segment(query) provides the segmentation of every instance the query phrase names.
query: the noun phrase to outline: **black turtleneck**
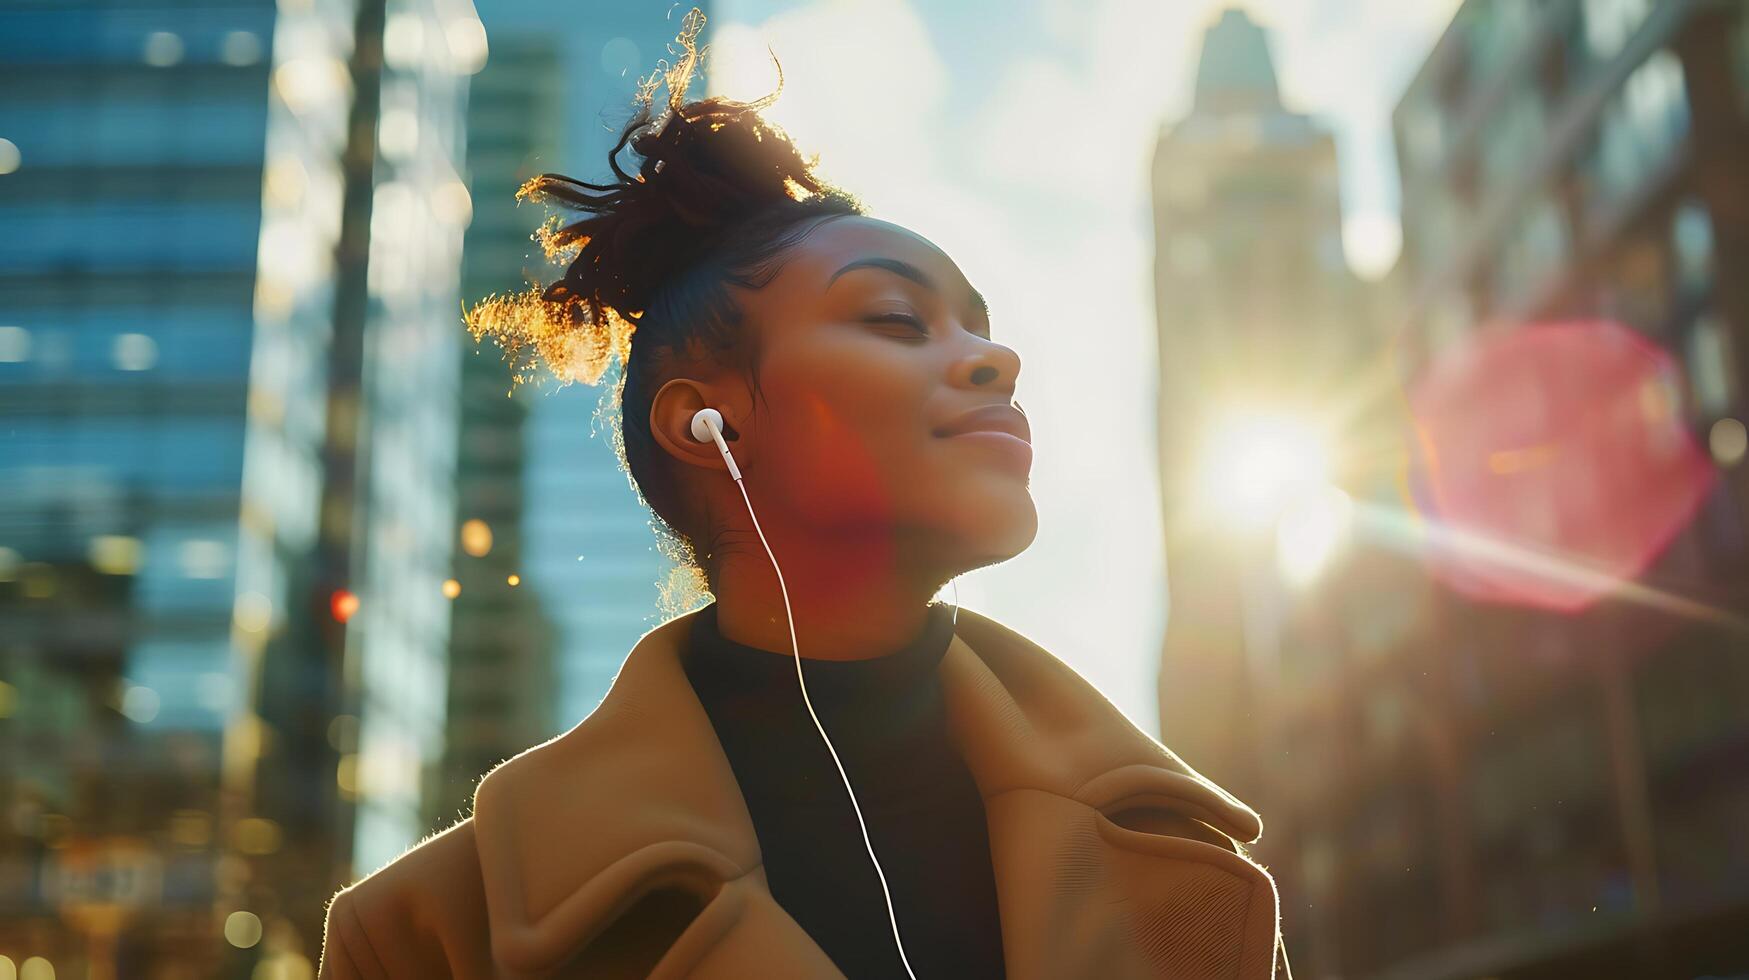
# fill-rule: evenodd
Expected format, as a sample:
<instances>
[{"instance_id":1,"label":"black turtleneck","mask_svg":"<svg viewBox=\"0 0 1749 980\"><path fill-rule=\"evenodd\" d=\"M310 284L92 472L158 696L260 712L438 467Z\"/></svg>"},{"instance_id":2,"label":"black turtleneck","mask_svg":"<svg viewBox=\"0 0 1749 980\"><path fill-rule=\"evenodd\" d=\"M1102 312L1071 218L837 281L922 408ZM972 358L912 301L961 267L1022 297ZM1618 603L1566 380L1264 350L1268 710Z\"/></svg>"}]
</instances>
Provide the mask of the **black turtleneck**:
<instances>
[{"instance_id":1,"label":"black turtleneck","mask_svg":"<svg viewBox=\"0 0 1749 980\"><path fill-rule=\"evenodd\" d=\"M908 958L918 979L1002 977L1004 969L997 903L982 797L948 732L937 668L952 638L952 606L932 604L920 636L891 655L858 661L802 660L810 698L848 773L888 882ZM882 894L842 781L802 702L793 657L729 641L718 632L716 603L701 609L682 659L687 676L712 722L748 806L772 895L851 979L904 977Z\"/></svg>"}]
</instances>

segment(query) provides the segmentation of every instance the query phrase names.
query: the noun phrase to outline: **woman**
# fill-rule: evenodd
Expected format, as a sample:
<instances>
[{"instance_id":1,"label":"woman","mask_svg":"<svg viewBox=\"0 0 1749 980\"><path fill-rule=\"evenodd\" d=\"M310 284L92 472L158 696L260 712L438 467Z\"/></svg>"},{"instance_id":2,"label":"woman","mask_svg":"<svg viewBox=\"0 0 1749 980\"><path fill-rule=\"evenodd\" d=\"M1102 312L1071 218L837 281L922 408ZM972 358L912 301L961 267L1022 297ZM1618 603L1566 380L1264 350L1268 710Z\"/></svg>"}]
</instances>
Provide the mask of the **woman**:
<instances>
[{"instance_id":1,"label":"woman","mask_svg":"<svg viewBox=\"0 0 1749 980\"><path fill-rule=\"evenodd\" d=\"M522 191L587 213L571 226L542 226L547 254L568 260L564 276L545 288L476 307L469 326L567 377L594 381L621 362L619 449L632 480L684 565L697 570L715 601L644 634L598 709L571 731L494 769L477 789L474 814L339 894L329 908L322 977L1271 977L1279 960L1274 883L1241 849L1262 830L1256 814L1185 766L1051 655L996 621L931 599L956 574L1015 556L1035 537L1027 421L1010 403L1021 359L993 337L984 304L953 262L921 235L865 215L855 200L818 179L785 136L758 118L762 102L681 101L696 59L697 11L680 35L687 54L668 74L666 111L652 120L653 75L610 161L618 182L598 185L545 174ZM616 160L627 144L642 160L632 176Z\"/></svg>"}]
</instances>

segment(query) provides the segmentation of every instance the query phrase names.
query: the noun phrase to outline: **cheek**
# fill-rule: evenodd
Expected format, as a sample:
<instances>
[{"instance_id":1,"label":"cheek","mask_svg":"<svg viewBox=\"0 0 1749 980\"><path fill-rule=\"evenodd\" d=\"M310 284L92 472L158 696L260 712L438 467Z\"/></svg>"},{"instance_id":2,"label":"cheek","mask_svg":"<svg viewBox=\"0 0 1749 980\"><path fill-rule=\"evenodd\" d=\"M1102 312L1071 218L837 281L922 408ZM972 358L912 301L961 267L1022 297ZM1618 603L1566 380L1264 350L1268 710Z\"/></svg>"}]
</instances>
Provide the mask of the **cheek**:
<instances>
[{"instance_id":1,"label":"cheek","mask_svg":"<svg viewBox=\"0 0 1749 980\"><path fill-rule=\"evenodd\" d=\"M890 524L911 518L918 481L939 482L926 472L932 465L924 411L937 369L909 351L890 349L852 334L826 333L802 339L770 354L760 372L777 439L773 448L772 471L782 474L776 492L787 495L796 513L817 524Z\"/></svg>"},{"instance_id":2,"label":"cheek","mask_svg":"<svg viewBox=\"0 0 1749 980\"><path fill-rule=\"evenodd\" d=\"M783 484L799 496L791 503L797 510L822 523L849 521L887 521L896 516L895 486L903 485L903 473L893 473L896 463L892 434L887 428L891 419L857 417L848 406L834 404L821 393L809 392L794 400L794 414L780 427L785 437L777 453L780 460L776 468L784 474Z\"/></svg>"},{"instance_id":3,"label":"cheek","mask_svg":"<svg viewBox=\"0 0 1749 980\"><path fill-rule=\"evenodd\" d=\"M1025 548L1036 531L1036 513L1025 480L975 454L930 436L921 420L884 413L867 418L847 404L829 400L826 393L814 393L791 400L778 430L780 438L771 470L787 511L805 527L929 527L946 533L950 539L975 542L980 552L1007 557Z\"/></svg>"},{"instance_id":4,"label":"cheek","mask_svg":"<svg viewBox=\"0 0 1749 980\"><path fill-rule=\"evenodd\" d=\"M891 414L858 414L814 396L797 419L796 443L807 451L796 454L788 485L805 489L809 499L797 504L820 523L922 524L951 526L976 523L1005 509L1000 502L1016 491L1026 499L1025 483L976 454L934 438L917 422Z\"/></svg>"}]
</instances>

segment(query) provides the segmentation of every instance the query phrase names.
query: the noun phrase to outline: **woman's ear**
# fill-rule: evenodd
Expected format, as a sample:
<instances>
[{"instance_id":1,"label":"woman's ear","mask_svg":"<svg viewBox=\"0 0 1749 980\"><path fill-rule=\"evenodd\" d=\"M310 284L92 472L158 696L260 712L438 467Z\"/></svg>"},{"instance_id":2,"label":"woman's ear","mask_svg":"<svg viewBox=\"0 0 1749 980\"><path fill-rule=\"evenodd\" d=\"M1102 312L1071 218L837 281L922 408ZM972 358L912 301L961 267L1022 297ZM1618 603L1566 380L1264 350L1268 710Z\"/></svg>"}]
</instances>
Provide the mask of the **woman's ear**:
<instances>
[{"instance_id":1,"label":"woman's ear","mask_svg":"<svg viewBox=\"0 0 1749 980\"><path fill-rule=\"evenodd\" d=\"M682 462L706 468L726 471L726 465L714 441L700 442L693 437L691 429L694 415L702 408L715 408L723 417L722 436L735 456L738 467L745 468L752 458L750 440L743 439L739 427L742 417L738 399L725 395L720 386L711 386L691 379L675 378L663 384L652 400L650 424L653 437L670 456Z\"/></svg>"}]
</instances>

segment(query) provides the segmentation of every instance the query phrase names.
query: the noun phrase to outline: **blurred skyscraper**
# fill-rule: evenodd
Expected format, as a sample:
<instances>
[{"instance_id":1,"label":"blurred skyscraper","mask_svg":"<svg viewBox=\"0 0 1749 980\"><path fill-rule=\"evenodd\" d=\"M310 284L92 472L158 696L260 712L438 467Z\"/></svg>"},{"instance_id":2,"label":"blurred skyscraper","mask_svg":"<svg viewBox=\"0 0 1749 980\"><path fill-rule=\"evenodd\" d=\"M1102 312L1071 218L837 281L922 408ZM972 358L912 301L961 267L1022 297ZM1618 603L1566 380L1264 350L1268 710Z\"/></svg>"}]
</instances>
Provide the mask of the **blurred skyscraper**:
<instances>
[{"instance_id":1,"label":"blurred skyscraper","mask_svg":"<svg viewBox=\"0 0 1749 980\"><path fill-rule=\"evenodd\" d=\"M494 343L477 346L464 340L457 488L458 549L455 575L461 590L452 607L449 709L443 780L427 802L434 829L471 812L472 794L481 776L499 762L555 734L558 703L554 636L537 593L525 584L523 516L525 510L526 428L533 389L512 390L512 379ZM464 245L461 294L473 298L514 289L516 273L529 264L531 208L518 208L512 194L523 181L551 167L563 132L562 69L559 40L545 34L495 34L490 61L471 83L468 110L468 172L475 207Z\"/></svg>"},{"instance_id":2,"label":"blurred skyscraper","mask_svg":"<svg viewBox=\"0 0 1749 980\"><path fill-rule=\"evenodd\" d=\"M1365 316L1365 293L1344 260L1335 143L1327 130L1283 106L1266 33L1241 10L1227 8L1206 31L1196 74L1190 114L1163 129L1153 161L1159 375L1159 436L1170 603L1159 683L1163 739L1245 799L1258 787L1247 718L1250 672L1275 670L1272 645L1254 629L1271 614L1261 582L1274 571L1272 554L1249 528L1230 526L1212 512L1252 490L1249 486L1210 486L1208 460L1225 438L1242 437L1255 420L1309 416L1336 400L1354 382L1358 358L1378 344Z\"/></svg>"},{"instance_id":3,"label":"blurred skyscraper","mask_svg":"<svg viewBox=\"0 0 1749 980\"><path fill-rule=\"evenodd\" d=\"M612 451L607 428L595 416L606 387L561 387L542 379L526 395L522 589L531 589L555 629L560 730L580 721L601 699L636 637L660 623L660 589L672 564L657 551L648 511L639 504ZM611 178L605 159L630 115L637 84L664 60L673 64L678 49L669 50L691 5L661 6L626 0L588 5L587 16L555 20L555 8L509 0L481 0L479 11L494 42L536 35L556 44L563 80L563 128L556 157L542 160L539 168L595 182ZM539 248L530 240L517 260L507 253L496 269L478 268L480 294L520 289L525 269L551 279L554 269L543 264ZM516 185L508 180L495 189L475 182L478 202L509 200ZM531 233L543 217L538 205L527 204L515 213L525 233Z\"/></svg>"},{"instance_id":4,"label":"blurred skyscraper","mask_svg":"<svg viewBox=\"0 0 1749 980\"><path fill-rule=\"evenodd\" d=\"M1624 401L1635 417L1672 414L1710 452L1721 476L1695 515L1636 584L1726 611L1725 618L1638 602L1629 587L1576 614L1472 600L1431 578L1415 553L1394 554L1362 539L1339 569L1289 593L1274 574L1256 577L1231 598L1204 586L1198 598L1239 626L1203 632L1204 654L1251 660L1215 677L1229 733L1214 728L1187 755L1215 775L1241 771L1271 826L1259 855L1282 880L1284 924L1300 975L1435 978L1691 977L1749 972L1749 768L1749 646L1733 623L1749 599L1743 383L1749 348L1749 6L1730 0L1468 0L1401 99L1393 119L1403 180L1404 255L1393 277L1405 300L1390 350L1401 378L1421 379L1446 356L1541 321L1618 321L1672 354L1681 375ZM1344 483L1358 500L1402 513L1409 502L1376 471ZM1512 508L1570 520L1581 497L1513 495ZM1165 732L1194 709L1194 686L1172 716L1172 640L1162 678ZM1370 370L1351 379L1349 400L1391 400ZM1610 404L1568 406L1575 425L1611 426ZM1273 278L1260 272L1246 289L1272 292ZM1537 410L1519 405L1507 414L1528 424ZM1475 403L1472 415L1499 414L1497 406ZM1173 618L1184 600L1174 577ZM1497 458L1496 478L1518 463Z\"/></svg>"},{"instance_id":5,"label":"blurred skyscraper","mask_svg":"<svg viewBox=\"0 0 1749 980\"><path fill-rule=\"evenodd\" d=\"M484 56L484 36L467 0L400 4L386 21L382 4L309 0L200 5L18 3L0 10L0 380L0 805L0 947L94 976L246 974L259 958L313 958L325 898L352 866L385 860L420 834L420 775L436 768L445 706L448 608L439 586L449 566L455 431L457 267L469 202L458 173L465 78Z\"/></svg>"},{"instance_id":6,"label":"blurred skyscraper","mask_svg":"<svg viewBox=\"0 0 1749 980\"><path fill-rule=\"evenodd\" d=\"M233 725L227 754L241 759L258 749L251 790L258 812L281 827L286 845L259 865L259 887L276 895L309 944L318 936L325 898L339 884L394 857L426 830L425 793L442 765L448 676L449 606L443 584L451 565L460 346L456 323L461 242L471 206L462 175L466 78L485 63L487 40L470 4L431 0L394 8L368 2L281 9L274 50L251 400L250 450L244 476L243 529L251 563L240 568L239 593L285 614L285 629L266 629L255 676L260 724L246 716Z\"/></svg>"},{"instance_id":7,"label":"blurred skyscraper","mask_svg":"<svg viewBox=\"0 0 1749 980\"><path fill-rule=\"evenodd\" d=\"M44 957L75 976L86 953L110 948L126 962L216 963L222 947L210 923L227 843L216 825L222 732L242 693L231 673L233 614L268 80L275 11L257 3L189 10L143 10L76 4L10 4L0 14L0 365L0 758L0 950Z\"/></svg>"}]
</instances>

